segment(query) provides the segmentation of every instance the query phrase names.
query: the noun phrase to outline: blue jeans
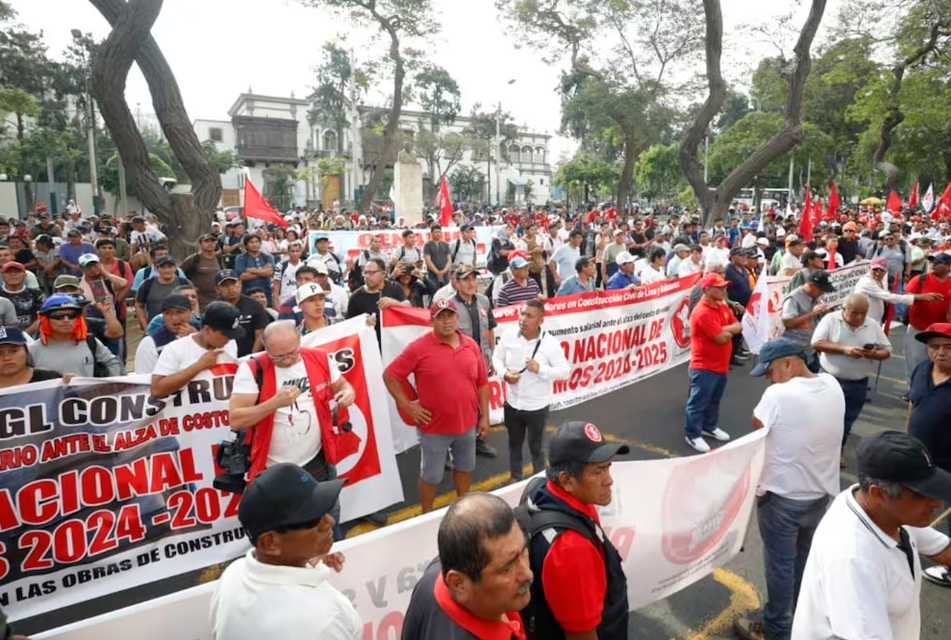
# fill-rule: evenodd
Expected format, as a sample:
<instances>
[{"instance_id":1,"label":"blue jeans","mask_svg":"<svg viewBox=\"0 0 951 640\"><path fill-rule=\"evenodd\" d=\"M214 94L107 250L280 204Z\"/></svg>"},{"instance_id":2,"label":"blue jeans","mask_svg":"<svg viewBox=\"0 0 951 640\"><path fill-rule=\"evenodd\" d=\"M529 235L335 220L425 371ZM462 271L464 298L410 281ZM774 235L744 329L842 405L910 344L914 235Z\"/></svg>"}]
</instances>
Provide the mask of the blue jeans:
<instances>
[{"instance_id":1,"label":"blue jeans","mask_svg":"<svg viewBox=\"0 0 951 640\"><path fill-rule=\"evenodd\" d=\"M812 500L795 500L768 493L758 498L757 519L763 544L767 589L767 601L763 608L763 621L766 638L770 640L790 640L794 609L799 593L803 573L815 531L825 512L830 496Z\"/></svg>"},{"instance_id":2,"label":"blue jeans","mask_svg":"<svg viewBox=\"0 0 951 640\"><path fill-rule=\"evenodd\" d=\"M724 393L727 380L727 374L698 369L689 368L690 388L686 408L685 435L692 439L701 437L701 430L711 431L715 430L718 424L720 403Z\"/></svg>"},{"instance_id":3,"label":"blue jeans","mask_svg":"<svg viewBox=\"0 0 951 640\"><path fill-rule=\"evenodd\" d=\"M842 443L843 449L847 438L855 422L861 413L867 398L867 390L868 378L864 378L859 380L851 380L837 379L843 392L845 402L844 431Z\"/></svg>"}]
</instances>

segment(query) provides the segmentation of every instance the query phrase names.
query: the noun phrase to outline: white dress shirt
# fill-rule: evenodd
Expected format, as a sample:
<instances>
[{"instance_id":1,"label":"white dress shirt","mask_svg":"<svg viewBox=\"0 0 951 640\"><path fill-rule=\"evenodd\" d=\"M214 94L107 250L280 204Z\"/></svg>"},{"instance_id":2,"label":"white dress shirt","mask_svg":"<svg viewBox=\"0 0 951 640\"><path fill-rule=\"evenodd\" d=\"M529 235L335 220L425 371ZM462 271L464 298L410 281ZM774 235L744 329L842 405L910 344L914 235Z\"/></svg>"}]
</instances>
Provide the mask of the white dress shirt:
<instances>
[{"instance_id":1,"label":"white dress shirt","mask_svg":"<svg viewBox=\"0 0 951 640\"><path fill-rule=\"evenodd\" d=\"M349 600L328 581L332 570L321 563L315 569L264 564L256 560L253 550L249 550L246 556L232 563L224 572L218 582L211 604L211 624L215 640L261 640L266 638L338 640L359 640L364 636L358 615Z\"/></svg>"},{"instance_id":2,"label":"white dress shirt","mask_svg":"<svg viewBox=\"0 0 951 640\"><path fill-rule=\"evenodd\" d=\"M502 373L511 370L520 372L520 380L514 384L507 383L507 403L516 410L535 411L546 407L551 403L553 392L552 381L568 379L570 372L570 366L561 346L555 338L542 330L540 337L534 340L526 340L520 332L507 333L501 339L494 351L492 361L496 371ZM526 361L532 359L539 363L539 370L537 374L524 369ZM537 353L534 347L538 344Z\"/></svg>"},{"instance_id":3,"label":"white dress shirt","mask_svg":"<svg viewBox=\"0 0 951 640\"><path fill-rule=\"evenodd\" d=\"M914 303L914 294L900 294L889 291L884 284L874 280L870 274L866 274L857 281L853 293L861 293L868 297L869 303L867 318L881 323L884 318L885 303L895 304L910 305Z\"/></svg>"}]
</instances>

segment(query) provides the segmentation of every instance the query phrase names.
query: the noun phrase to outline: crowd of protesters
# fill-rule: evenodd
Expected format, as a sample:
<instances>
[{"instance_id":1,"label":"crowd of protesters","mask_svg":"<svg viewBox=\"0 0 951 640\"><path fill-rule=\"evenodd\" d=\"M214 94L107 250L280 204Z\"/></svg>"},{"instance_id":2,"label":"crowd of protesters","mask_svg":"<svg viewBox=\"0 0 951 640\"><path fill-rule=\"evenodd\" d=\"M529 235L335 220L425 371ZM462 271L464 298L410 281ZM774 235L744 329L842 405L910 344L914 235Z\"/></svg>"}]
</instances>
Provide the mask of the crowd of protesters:
<instances>
[{"instance_id":1,"label":"crowd of protesters","mask_svg":"<svg viewBox=\"0 0 951 640\"><path fill-rule=\"evenodd\" d=\"M288 212L285 226L221 217L183 260L169 253L169 231L153 216L85 217L73 206L65 216L29 215L26 221L0 219L0 320L0 388L59 378L150 374L153 395L165 398L225 359L241 359L231 401L231 427L255 432L240 518L255 548L224 575L216 595L212 620L219 639L281 634L325 611L323 638L359 638L359 618L347 600L326 582L326 573L300 573L317 561L339 571L344 560L329 549L341 537L336 466L351 444L335 427L330 407L348 408L355 394L325 350L301 346L301 337L365 313L379 335L381 310L398 305L428 309L433 331L411 343L383 374L403 419L417 425L421 446L419 489L423 512L433 509L437 487L448 469L459 497L467 495L477 456L498 456L488 442L488 376L498 374L509 386L504 412L511 482L523 478L526 439L533 474L547 469L547 481L530 490L535 509L561 512L578 522L556 525L559 537L536 543L530 531L528 556L512 510L478 493L456 503L440 527L440 556L416 588L404 630L404 638L452 637L457 626L477 637L627 637L626 584L617 551L606 542L594 506L610 503L610 460L627 447L606 444L593 424L567 423L543 445L553 382L567 378L570 369L558 342L544 332L545 299L637 287L700 274L692 294L690 386L685 413L685 443L700 453L731 437L718 424L719 406L731 368L743 367L750 358L739 320L764 274L792 278L781 308L784 336L765 345L752 375L764 375L771 385L754 411L753 426L771 429L757 511L767 569L768 598L761 620L741 620L740 633L754 639L887 637L882 629L915 623L892 612L893 589L871 592L895 558L863 541L881 573L862 564L825 523L850 511L885 546L928 522L922 514L938 500L951 500L951 440L944 427L951 423L951 285L948 222L915 212L843 209L801 237L799 217L731 209L726 219L706 228L691 211L604 207L575 210L529 207L454 213L451 225L459 234L447 242L434 215L411 228L390 214ZM872 439L857 453L859 485L833 502L848 436L865 403L872 370L893 352L887 333L893 319L907 324L903 347L908 387L908 436ZM919 534L919 550L940 563L925 570L909 558L912 582L898 590L914 590L919 575L949 587L947 537ZM829 271L868 260L868 272L838 305L823 299L835 289ZM346 230L367 231L373 239L357 256L334 252L333 233ZM519 331L496 341L494 308L519 305ZM248 609L247 594L268 591L276 581L288 588ZM475 237L479 227L493 228L483 261ZM915 502L920 512L896 517L896 504ZM835 609L843 599L863 599L863 607ZM806 563L812 537L822 550ZM812 417L799 419L807 397ZM402 242L386 246L395 228ZM532 617L527 633L518 612ZM818 576L836 577L820 587Z\"/></svg>"}]
</instances>

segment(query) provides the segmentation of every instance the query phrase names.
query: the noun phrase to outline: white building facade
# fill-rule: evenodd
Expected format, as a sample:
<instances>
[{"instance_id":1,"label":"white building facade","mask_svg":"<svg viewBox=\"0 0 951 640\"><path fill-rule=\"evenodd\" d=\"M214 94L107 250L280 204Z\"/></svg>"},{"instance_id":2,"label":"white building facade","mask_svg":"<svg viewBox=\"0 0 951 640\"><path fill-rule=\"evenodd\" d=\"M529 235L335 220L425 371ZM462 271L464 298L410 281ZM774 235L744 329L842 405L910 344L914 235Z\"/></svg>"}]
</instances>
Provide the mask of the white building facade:
<instances>
[{"instance_id":1,"label":"white building facade","mask_svg":"<svg viewBox=\"0 0 951 640\"><path fill-rule=\"evenodd\" d=\"M255 94L250 92L240 94L228 113L230 120L195 120L193 126L200 141L212 140L220 150L234 150L243 161L245 168L233 170L222 177L224 189L243 189L244 174L264 193L275 175L290 175L290 167L297 171L293 192L285 206L327 206L331 200L347 205L352 203L372 176L375 148L379 149L381 138L366 131L363 125L373 109L366 107L350 108L349 125L339 131L306 100ZM549 149L550 135L518 127L518 139L501 142L501 162L494 143L490 159L470 148L449 171L449 177L460 166L473 166L488 179L492 204L523 203L545 204L550 201L553 175ZM418 111L402 110L399 131L402 140L412 140L420 129L429 127L430 115ZM347 168L332 183L322 179L317 169L321 158L343 157ZM453 123L440 126L440 133L463 133L470 122L467 117L457 117ZM417 158L423 168L424 182L437 183L439 174L431 176L427 161L416 151ZM376 200L387 200L388 193L377 193ZM440 157L440 166L445 167L447 159ZM485 191L478 202L486 203Z\"/></svg>"}]
</instances>

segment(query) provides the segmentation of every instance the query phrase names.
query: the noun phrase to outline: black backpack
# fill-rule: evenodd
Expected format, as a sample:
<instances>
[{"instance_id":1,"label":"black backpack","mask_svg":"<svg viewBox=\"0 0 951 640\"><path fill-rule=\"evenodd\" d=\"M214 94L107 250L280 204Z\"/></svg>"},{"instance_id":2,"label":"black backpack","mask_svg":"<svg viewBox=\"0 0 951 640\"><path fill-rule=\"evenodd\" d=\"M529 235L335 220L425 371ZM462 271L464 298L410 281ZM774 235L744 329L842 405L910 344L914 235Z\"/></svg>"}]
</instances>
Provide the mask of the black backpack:
<instances>
[{"instance_id":1,"label":"black backpack","mask_svg":"<svg viewBox=\"0 0 951 640\"><path fill-rule=\"evenodd\" d=\"M506 257L499 255L499 251L505 249L511 250L514 246L508 241L504 241L498 238L492 240L490 252L487 261L487 267L490 272L497 275L508 269L508 261Z\"/></svg>"},{"instance_id":2,"label":"black backpack","mask_svg":"<svg viewBox=\"0 0 951 640\"><path fill-rule=\"evenodd\" d=\"M359 260L357 260L348 275L348 286L351 293L365 284L365 280L362 274L362 268L359 264ZM363 254L364 258L369 262L370 256L369 250L364 249Z\"/></svg>"},{"instance_id":3,"label":"black backpack","mask_svg":"<svg viewBox=\"0 0 951 640\"><path fill-rule=\"evenodd\" d=\"M100 362L97 357L98 345L100 344L97 338L91 335L88 335L85 341L87 346L89 349L94 363L93 376L96 378L105 378L110 376L109 371L105 364Z\"/></svg>"}]
</instances>

